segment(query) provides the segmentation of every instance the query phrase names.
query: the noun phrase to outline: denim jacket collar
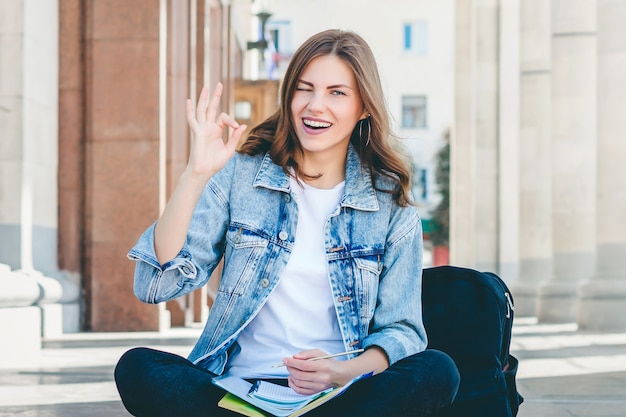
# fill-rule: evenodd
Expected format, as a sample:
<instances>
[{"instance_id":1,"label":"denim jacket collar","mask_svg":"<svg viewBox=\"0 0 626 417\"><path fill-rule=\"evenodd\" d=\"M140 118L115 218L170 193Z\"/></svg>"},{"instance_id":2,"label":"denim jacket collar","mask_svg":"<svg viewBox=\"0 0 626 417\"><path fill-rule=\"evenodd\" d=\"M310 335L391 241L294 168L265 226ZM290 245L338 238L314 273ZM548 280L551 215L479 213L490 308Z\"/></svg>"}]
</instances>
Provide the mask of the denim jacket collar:
<instances>
[{"instance_id":1,"label":"denim jacket collar","mask_svg":"<svg viewBox=\"0 0 626 417\"><path fill-rule=\"evenodd\" d=\"M341 207L349 207L364 211L379 211L379 206L375 191L372 184L372 178L368 169L362 165L358 154L350 143L348 149L346 163L345 188L341 203ZM254 187L262 187L278 191L289 193L289 178L284 172L281 166L274 164L271 159L268 151L264 157L254 181Z\"/></svg>"}]
</instances>

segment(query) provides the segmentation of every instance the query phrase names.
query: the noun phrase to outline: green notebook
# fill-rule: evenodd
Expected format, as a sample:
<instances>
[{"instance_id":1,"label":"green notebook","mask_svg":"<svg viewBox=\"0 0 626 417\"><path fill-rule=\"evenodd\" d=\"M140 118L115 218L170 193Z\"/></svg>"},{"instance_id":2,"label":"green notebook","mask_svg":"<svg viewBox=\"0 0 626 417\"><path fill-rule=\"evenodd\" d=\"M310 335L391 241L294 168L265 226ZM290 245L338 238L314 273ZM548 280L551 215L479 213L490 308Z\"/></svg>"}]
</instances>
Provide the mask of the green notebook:
<instances>
[{"instance_id":1,"label":"green notebook","mask_svg":"<svg viewBox=\"0 0 626 417\"><path fill-rule=\"evenodd\" d=\"M270 415L261 411L249 403L230 393L227 393L218 403L219 407L230 410L249 417L267 417Z\"/></svg>"}]
</instances>

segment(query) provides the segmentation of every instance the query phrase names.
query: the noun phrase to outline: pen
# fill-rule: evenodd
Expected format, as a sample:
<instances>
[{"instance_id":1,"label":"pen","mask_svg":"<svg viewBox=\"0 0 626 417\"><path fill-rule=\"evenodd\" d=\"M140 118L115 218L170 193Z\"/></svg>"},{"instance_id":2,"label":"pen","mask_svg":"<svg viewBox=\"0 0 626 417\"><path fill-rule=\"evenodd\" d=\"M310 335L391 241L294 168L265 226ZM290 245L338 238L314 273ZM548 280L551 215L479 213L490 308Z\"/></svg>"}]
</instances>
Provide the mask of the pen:
<instances>
[{"instance_id":1,"label":"pen","mask_svg":"<svg viewBox=\"0 0 626 417\"><path fill-rule=\"evenodd\" d=\"M252 394L257 391L258 391L261 380L256 380L249 390L248 395Z\"/></svg>"},{"instance_id":2,"label":"pen","mask_svg":"<svg viewBox=\"0 0 626 417\"><path fill-rule=\"evenodd\" d=\"M351 354L360 353L364 351L364 349L355 349L357 350L352 350L338 353L320 356L307 359L307 361L313 361L331 358L336 357L343 356ZM281 363L279 364L272 365L272 368L285 366L285 363Z\"/></svg>"}]
</instances>

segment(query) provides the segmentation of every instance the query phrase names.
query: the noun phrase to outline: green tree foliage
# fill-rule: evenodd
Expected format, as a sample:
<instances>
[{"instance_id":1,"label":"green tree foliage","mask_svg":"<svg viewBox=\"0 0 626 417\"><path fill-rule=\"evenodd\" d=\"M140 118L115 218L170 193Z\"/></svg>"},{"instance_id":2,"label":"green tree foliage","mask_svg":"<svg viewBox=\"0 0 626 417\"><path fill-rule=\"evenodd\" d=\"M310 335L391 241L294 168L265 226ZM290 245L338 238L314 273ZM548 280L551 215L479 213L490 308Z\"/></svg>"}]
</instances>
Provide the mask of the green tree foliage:
<instances>
[{"instance_id":1,"label":"green tree foliage","mask_svg":"<svg viewBox=\"0 0 626 417\"><path fill-rule=\"evenodd\" d=\"M435 175L435 179L441 198L441 200L432 212L433 230L430 234L430 239L435 246L449 246L449 230L450 218L449 214L450 196L450 152L449 133L445 134L446 143L439 151L436 156L437 160Z\"/></svg>"}]
</instances>

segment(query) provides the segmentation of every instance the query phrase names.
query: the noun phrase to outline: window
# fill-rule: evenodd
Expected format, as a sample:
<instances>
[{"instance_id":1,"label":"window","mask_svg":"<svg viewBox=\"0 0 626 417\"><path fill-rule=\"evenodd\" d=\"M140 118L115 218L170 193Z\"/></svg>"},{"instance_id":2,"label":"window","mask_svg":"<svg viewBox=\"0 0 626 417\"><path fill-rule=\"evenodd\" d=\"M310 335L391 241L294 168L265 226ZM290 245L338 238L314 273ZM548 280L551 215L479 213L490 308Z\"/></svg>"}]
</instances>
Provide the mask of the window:
<instances>
[{"instance_id":1,"label":"window","mask_svg":"<svg viewBox=\"0 0 626 417\"><path fill-rule=\"evenodd\" d=\"M291 27L291 22L287 20L276 20L270 19L266 25L266 30L268 34L270 44L268 50L271 54L269 59L272 60L268 64L268 78L277 80L282 78L287 67L289 61L294 51L293 39Z\"/></svg>"},{"instance_id":2,"label":"window","mask_svg":"<svg viewBox=\"0 0 626 417\"><path fill-rule=\"evenodd\" d=\"M249 101L236 101L234 105L234 113L235 119L240 120L250 120L252 117L252 103Z\"/></svg>"},{"instance_id":3,"label":"window","mask_svg":"<svg viewBox=\"0 0 626 417\"><path fill-rule=\"evenodd\" d=\"M403 36L404 40L403 49L406 52L413 53L419 55L428 55L428 23L425 21L417 21L415 22L405 23L403 29Z\"/></svg>"},{"instance_id":4,"label":"window","mask_svg":"<svg viewBox=\"0 0 626 417\"><path fill-rule=\"evenodd\" d=\"M273 42L274 48L277 52L281 51L281 47L280 40L281 40L280 35L280 30L277 28L272 28L269 30L271 37L271 41Z\"/></svg>"},{"instance_id":5,"label":"window","mask_svg":"<svg viewBox=\"0 0 626 417\"><path fill-rule=\"evenodd\" d=\"M266 25L266 30L270 36L275 52L284 54L292 53L294 48L293 46L291 25L291 21L270 19Z\"/></svg>"},{"instance_id":6,"label":"window","mask_svg":"<svg viewBox=\"0 0 626 417\"><path fill-rule=\"evenodd\" d=\"M428 200L429 194L427 179L427 170L423 168L417 168L417 166L414 170L413 187L413 196L419 201L424 202Z\"/></svg>"},{"instance_id":7,"label":"window","mask_svg":"<svg viewBox=\"0 0 626 417\"><path fill-rule=\"evenodd\" d=\"M427 96L402 96L402 128L427 128Z\"/></svg>"}]
</instances>

